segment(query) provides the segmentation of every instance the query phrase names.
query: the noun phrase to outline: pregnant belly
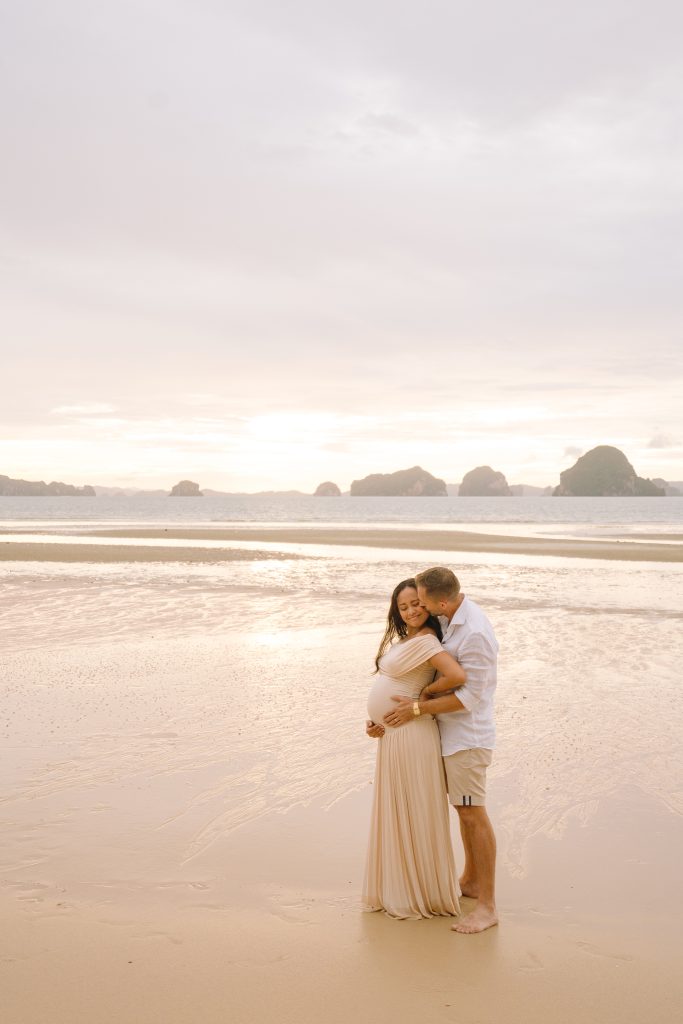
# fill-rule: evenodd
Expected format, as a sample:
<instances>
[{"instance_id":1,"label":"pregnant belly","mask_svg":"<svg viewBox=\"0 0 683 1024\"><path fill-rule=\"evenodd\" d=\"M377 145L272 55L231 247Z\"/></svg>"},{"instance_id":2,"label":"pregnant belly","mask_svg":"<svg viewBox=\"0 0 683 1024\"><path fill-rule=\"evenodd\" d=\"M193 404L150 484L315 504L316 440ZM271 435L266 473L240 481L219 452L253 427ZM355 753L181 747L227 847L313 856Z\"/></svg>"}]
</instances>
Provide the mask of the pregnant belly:
<instances>
[{"instance_id":1,"label":"pregnant belly","mask_svg":"<svg viewBox=\"0 0 683 1024\"><path fill-rule=\"evenodd\" d=\"M395 703L391 699L392 695L400 696L415 699L418 695L415 689L399 681L379 676L371 688L368 698L367 706L368 716L374 723L381 724L384 716L395 707Z\"/></svg>"}]
</instances>

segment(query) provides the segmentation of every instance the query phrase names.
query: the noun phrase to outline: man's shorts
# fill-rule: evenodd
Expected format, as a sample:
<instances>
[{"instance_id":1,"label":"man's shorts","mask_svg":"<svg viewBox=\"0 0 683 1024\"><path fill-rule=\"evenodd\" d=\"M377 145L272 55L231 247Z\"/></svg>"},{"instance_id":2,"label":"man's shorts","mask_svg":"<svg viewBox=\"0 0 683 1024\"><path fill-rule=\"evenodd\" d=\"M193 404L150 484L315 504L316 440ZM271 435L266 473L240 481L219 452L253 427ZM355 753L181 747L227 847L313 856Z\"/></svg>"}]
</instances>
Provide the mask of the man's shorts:
<instances>
[{"instance_id":1,"label":"man's shorts","mask_svg":"<svg viewBox=\"0 0 683 1024\"><path fill-rule=\"evenodd\" d=\"M486 794L486 770L492 760L492 749L474 748L458 751L443 758L445 768L449 800L454 807L463 806L484 806Z\"/></svg>"}]
</instances>

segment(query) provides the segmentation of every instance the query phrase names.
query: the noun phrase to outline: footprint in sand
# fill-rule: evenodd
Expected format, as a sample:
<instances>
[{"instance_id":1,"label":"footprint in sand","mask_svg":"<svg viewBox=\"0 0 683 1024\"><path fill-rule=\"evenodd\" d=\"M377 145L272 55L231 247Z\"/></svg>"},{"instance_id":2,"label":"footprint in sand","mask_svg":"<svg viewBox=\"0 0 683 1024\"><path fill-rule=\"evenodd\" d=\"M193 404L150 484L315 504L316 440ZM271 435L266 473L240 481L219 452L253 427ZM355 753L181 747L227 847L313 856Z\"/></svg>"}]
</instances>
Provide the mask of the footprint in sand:
<instances>
[{"instance_id":1,"label":"footprint in sand","mask_svg":"<svg viewBox=\"0 0 683 1024\"><path fill-rule=\"evenodd\" d=\"M519 965L519 971L530 972L536 972L544 969L544 965L540 958L533 951L527 951L525 961Z\"/></svg>"},{"instance_id":2,"label":"footprint in sand","mask_svg":"<svg viewBox=\"0 0 683 1024\"><path fill-rule=\"evenodd\" d=\"M296 902L288 903L275 903L271 906L270 911L273 915L288 923L302 925L309 925L312 923L311 919L312 901L301 900Z\"/></svg>"},{"instance_id":3,"label":"footprint in sand","mask_svg":"<svg viewBox=\"0 0 683 1024\"><path fill-rule=\"evenodd\" d=\"M580 950L585 953L592 956L606 959L610 959L621 962L631 962L635 959L632 955L611 953L600 949L592 944L587 942L578 942L577 945Z\"/></svg>"}]
</instances>

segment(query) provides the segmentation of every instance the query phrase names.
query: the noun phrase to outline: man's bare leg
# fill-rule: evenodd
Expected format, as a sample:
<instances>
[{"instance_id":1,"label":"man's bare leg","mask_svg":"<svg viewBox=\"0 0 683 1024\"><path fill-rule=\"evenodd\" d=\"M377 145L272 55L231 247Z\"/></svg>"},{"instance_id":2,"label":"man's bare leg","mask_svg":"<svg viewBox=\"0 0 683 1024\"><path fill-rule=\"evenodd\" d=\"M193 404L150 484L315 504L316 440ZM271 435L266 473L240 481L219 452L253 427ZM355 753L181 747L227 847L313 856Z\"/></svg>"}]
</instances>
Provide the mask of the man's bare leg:
<instances>
[{"instance_id":1,"label":"man's bare leg","mask_svg":"<svg viewBox=\"0 0 683 1024\"><path fill-rule=\"evenodd\" d=\"M460 818L460 831L464 849L465 859L463 871L459 881L461 892L463 896L477 899L479 895L479 887L478 883L475 857L472 849L470 840L471 830L466 830Z\"/></svg>"},{"instance_id":2,"label":"man's bare leg","mask_svg":"<svg viewBox=\"0 0 683 1024\"><path fill-rule=\"evenodd\" d=\"M452 927L454 931L467 934L480 932L497 924L498 920L495 902L495 877L496 843L494 832L487 814L485 807L469 806L463 807L457 806L465 855L465 867L461 884L462 894L477 897L477 903L473 911Z\"/></svg>"}]
</instances>

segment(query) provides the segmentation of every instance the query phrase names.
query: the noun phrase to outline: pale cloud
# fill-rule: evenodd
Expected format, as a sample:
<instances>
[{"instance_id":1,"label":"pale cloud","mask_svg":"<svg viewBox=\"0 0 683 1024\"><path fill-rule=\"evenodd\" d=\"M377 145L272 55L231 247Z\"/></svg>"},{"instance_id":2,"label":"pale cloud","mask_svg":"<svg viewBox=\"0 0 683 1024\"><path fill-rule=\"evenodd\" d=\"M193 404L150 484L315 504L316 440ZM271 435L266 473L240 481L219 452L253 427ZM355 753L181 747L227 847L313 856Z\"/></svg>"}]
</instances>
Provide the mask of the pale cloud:
<instances>
[{"instance_id":1,"label":"pale cloud","mask_svg":"<svg viewBox=\"0 0 683 1024\"><path fill-rule=\"evenodd\" d=\"M117 408L110 404L102 402L92 402L78 405L69 405L59 406L53 409L52 413L56 415L81 418L84 417L96 417L115 412Z\"/></svg>"},{"instance_id":2,"label":"pale cloud","mask_svg":"<svg viewBox=\"0 0 683 1024\"><path fill-rule=\"evenodd\" d=\"M647 442L647 447L651 449L663 449L676 448L681 446L681 442L670 435L666 434L656 434Z\"/></svg>"}]
</instances>

